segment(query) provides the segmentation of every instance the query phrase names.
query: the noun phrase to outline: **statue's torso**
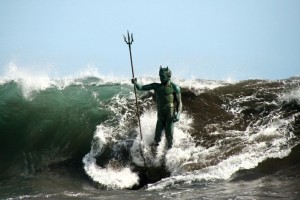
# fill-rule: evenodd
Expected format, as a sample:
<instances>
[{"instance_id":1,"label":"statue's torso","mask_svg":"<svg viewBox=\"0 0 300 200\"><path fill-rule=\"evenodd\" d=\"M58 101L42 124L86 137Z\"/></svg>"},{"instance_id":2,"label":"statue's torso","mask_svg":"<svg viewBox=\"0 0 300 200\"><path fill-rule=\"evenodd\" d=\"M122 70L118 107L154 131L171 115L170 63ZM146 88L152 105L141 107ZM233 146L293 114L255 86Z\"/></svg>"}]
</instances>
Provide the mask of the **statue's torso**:
<instances>
[{"instance_id":1,"label":"statue's torso","mask_svg":"<svg viewBox=\"0 0 300 200\"><path fill-rule=\"evenodd\" d=\"M171 83L166 84L168 85L157 84L155 90L157 105L158 112L159 112L172 109L174 108L174 95L175 91Z\"/></svg>"}]
</instances>

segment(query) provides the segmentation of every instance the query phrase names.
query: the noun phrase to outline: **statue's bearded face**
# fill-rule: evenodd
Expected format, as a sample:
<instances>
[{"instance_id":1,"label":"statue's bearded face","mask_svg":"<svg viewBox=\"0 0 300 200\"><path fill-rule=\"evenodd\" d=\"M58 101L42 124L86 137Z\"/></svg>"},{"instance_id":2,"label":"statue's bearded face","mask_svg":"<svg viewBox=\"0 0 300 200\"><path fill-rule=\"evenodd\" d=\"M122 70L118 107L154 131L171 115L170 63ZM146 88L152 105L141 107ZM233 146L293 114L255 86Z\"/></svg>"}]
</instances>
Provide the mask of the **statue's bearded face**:
<instances>
[{"instance_id":1,"label":"statue's bearded face","mask_svg":"<svg viewBox=\"0 0 300 200\"><path fill-rule=\"evenodd\" d=\"M169 72L168 68L161 68L159 74L161 83L164 84L165 84L169 81L171 77L170 74L170 70Z\"/></svg>"}]
</instances>

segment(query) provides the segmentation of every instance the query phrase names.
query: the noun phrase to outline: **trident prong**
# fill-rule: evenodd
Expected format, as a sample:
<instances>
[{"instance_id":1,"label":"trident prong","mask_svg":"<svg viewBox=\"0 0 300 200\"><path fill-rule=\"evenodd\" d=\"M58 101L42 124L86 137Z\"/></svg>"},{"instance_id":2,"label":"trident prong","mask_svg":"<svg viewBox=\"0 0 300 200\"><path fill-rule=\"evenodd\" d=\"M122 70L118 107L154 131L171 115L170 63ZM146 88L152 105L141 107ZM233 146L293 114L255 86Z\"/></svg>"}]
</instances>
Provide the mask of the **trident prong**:
<instances>
[{"instance_id":1,"label":"trident prong","mask_svg":"<svg viewBox=\"0 0 300 200\"><path fill-rule=\"evenodd\" d=\"M127 39L125 35L123 35L124 39L125 42L129 45L131 45L134 40L133 39L133 35L131 32L131 37L128 30L127 32Z\"/></svg>"}]
</instances>

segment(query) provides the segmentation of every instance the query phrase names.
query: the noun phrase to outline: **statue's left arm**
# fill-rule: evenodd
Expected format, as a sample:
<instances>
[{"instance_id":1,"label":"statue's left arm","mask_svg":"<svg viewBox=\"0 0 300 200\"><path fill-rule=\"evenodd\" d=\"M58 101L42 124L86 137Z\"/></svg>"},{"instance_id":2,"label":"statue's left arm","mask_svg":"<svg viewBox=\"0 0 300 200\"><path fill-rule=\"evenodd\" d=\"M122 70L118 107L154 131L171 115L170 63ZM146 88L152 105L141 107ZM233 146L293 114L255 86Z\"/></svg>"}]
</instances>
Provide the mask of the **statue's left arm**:
<instances>
[{"instance_id":1,"label":"statue's left arm","mask_svg":"<svg viewBox=\"0 0 300 200\"><path fill-rule=\"evenodd\" d=\"M175 102L176 100L175 115L173 121L175 122L179 121L181 112L182 112L182 107L181 94L180 87L176 85L173 86L175 87L173 87L175 91L174 98Z\"/></svg>"}]
</instances>

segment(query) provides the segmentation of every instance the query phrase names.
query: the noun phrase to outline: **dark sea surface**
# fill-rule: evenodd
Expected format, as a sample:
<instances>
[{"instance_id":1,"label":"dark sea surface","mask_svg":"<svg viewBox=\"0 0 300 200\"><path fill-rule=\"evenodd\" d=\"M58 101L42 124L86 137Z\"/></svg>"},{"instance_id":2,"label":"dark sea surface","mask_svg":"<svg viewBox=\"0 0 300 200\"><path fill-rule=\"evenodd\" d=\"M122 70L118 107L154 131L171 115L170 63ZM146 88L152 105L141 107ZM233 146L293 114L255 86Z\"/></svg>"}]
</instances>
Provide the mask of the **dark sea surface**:
<instances>
[{"instance_id":1,"label":"dark sea surface","mask_svg":"<svg viewBox=\"0 0 300 200\"><path fill-rule=\"evenodd\" d=\"M164 137L156 150L152 146L156 121L155 97L153 93L142 92L138 93L141 110L141 119L143 139L140 138L136 115L133 88L128 80L88 76L77 78L53 79L45 78L1 78L0 83L0 199L229 199L235 200L262 199L300 199L300 78L295 77L282 80L249 80L234 82L202 80L189 80L173 79L175 83L181 86L183 106L183 111L180 121L175 124L173 148L165 150L165 141ZM158 80L150 77L144 77L139 80L143 85Z\"/></svg>"}]
</instances>

